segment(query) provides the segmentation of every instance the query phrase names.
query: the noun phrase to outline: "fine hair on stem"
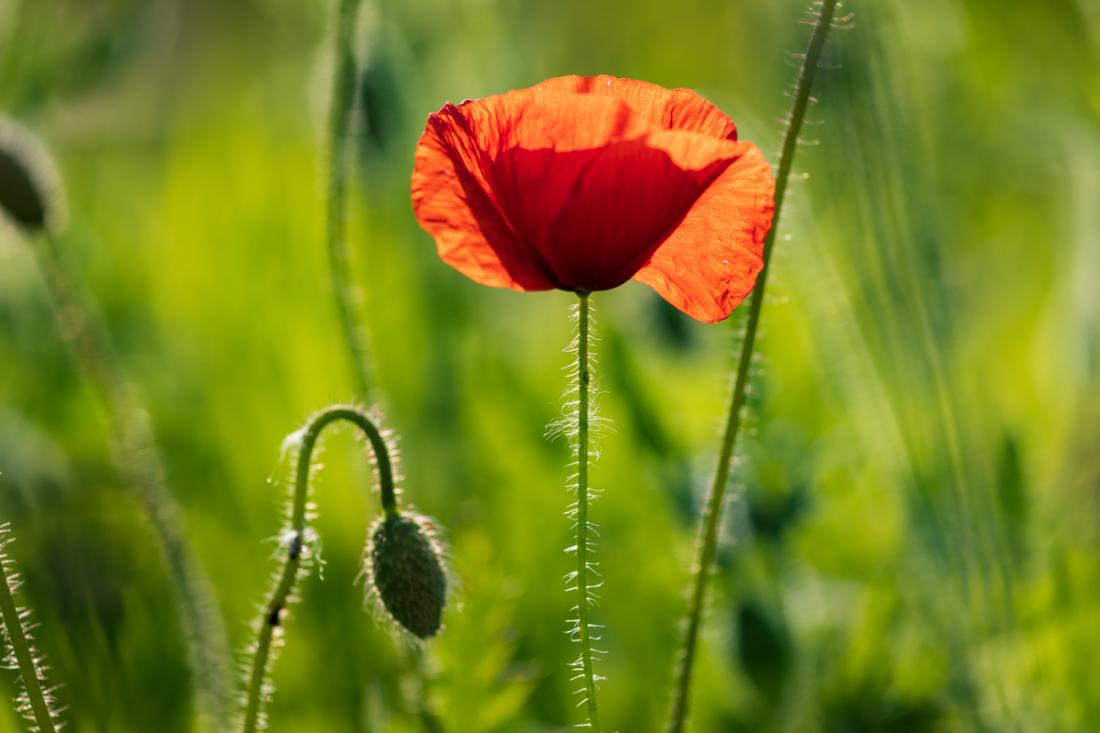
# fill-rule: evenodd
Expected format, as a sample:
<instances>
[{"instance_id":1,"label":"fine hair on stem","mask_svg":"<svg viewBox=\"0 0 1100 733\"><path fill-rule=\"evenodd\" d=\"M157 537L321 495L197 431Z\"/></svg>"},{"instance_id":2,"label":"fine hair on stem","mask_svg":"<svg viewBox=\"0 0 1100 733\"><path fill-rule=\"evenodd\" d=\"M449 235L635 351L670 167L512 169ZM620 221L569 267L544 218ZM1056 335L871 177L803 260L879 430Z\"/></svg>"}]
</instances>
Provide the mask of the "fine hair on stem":
<instances>
[{"instance_id":1,"label":"fine hair on stem","mask_svg":"<svg viewBox=\"0 0 1100 733\"><path fill-rule=\"evenodd\" d=\"M579 699L578 706L585 708L586 722L581 726L598 733L601 729L597 696L599 682L603 679L594 669L594 661L605 652L593 646L601 637L592 630L600 628L591 622L591 613L598 600L597 591L602 585L595 555L597 530L589 517L589 506L596 493L589 483L590 456L593 452L592 435L599 422L595 415L594 360L591 347L593 341L590 293L580 292L573 312L577 325L576 337L567 350L575 354L564 410L564 419L550 428L553 434L564 433L569 438L576 468L569 484L575 499L566 513L572 522L574 544L566 550L575 556L575 568L566 575L567 591L576 593L576 603L573 607L574 616L569 620L568 635L579 647L579 654L571 664L572 678Z\"/></svg>"},{"instance_id":2,"label":"fine hair on stem","mask_svg":"<svg viewBox=\"0 0 1100 733\"><path fill-rule=\"evenodd\" d=\"M21 580L5 548L12 542L9 524L2 524L0 528L0 618L6 643L2 666L18 671L22 689L16 700L16 709L30 725L32 730L42 733L54 733L61 728L54 696L55 689L46 685L46 667L43 656L34 648L32 632L33 627L29 620L30 610L18 606L15 599Z\"/></svg>"}]
</instances>

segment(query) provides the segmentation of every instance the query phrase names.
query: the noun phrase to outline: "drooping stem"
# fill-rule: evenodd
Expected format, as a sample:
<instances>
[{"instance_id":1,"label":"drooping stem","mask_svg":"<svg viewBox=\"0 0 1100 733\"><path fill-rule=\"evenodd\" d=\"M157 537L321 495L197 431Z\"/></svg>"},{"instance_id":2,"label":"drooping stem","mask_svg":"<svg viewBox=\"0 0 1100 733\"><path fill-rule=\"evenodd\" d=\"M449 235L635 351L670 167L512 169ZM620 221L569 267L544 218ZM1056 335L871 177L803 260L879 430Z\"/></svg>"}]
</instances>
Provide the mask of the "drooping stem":
<instances>
[{"instance_id":1,"label":"drooping stem","mask_svg":"<svg viewBox=\"0 0 1100 733\"><path fill-rule=\"evenodd\" d=\"M579 293L577 356L576 368L578 389L576 450L577 468L575 534L577 608L577 622L576 635L580 645L579 670L577 677L583 679L586 710L589 730L599 733L600 727L595 674L593 668L591 627L589 617L591 597L589 573L592 569L590 558L588 507L589 495L589 448L591 371L589 363L590 319L589 293Z\"/></svg>"},{"instance_id":2,"label":"drooping stem","mask_svg":"<svg viewBox=\"0 0 1100 733\"><path fill-rule=\"evenodd\" d=\"M370 385L368 349L363 328L358 323L358 309L350 269L350 259L346 239L349 130L354 104L358 74L354 46L356 20L361 0L338 0L336 17L334 59L330 106L329 131L327 224L327 244L330 267L330 282L345 343L349 356L359 399L367 400Z\"/></svg>"},{"instance_id":3,"label":"drooping stem","mask_svg":"<svg viewBox=\"0 0 1100 733\"><path fill-rule=\"evenodd\" d=\"M284 611L303 570L303 561L309 558L308 503L312 457L321 433L330 424L341 421L352 423L367 437L374 455L382 507L387 515L397 514L397 501L391 457L384 437L371 418L360 408L349 406L333 406L324 410L312 417L300 434L289 520L284 537L286 545L286 560L257 625L257 640L253 649L253 658L249 675L242 729L244 733L254 733L261 728L261 708L264 700L267 674L275 633L282 625Z\"/></svg>"},{"instance_id":4,"label":"drooping stem","mask_svg":"<svg viewBox=\"0 0 1100 733\"><path fill-rule=\"evenodd\" d=\"M57 729L50 706L47 691L42 688L41 670L35 652L24 630L23 617L15 602L16 582L12 569L0 546L0 616L3 622L4 632L23 684L26 703L30 707L28 719L33 721L40 733L54 733ZM0 528L0 533L4 533L8 530L6 525Z\"/></svg>"},{"instance_id":5,"label":"drooping stem","mask_svg":"<svg viewBox=\"0 0 1100 733\"><path fill-rule=\"evenodd\" d=\"M827 36L833 22L839 0L823 0L819 5L818 14L799 74L792 106L787 121L776 179L774 219L765 242L763 254L764 265L750 297L749 309L736 370L732 382L732 391L716 469L705 502L704 513L700 524L690 601L675 681L672 713L667 730L671 733L682 733L688 714L693 667L703 611L705 607L709 572L716 553L724 499L744 408L754 346L759 324L770 261L794 156L811 97L811 91Z\"/></svg>"},{"instance_id":6,"label":"drooping stem","mask_svg":"<svg viewBox=\"0 0 1100 733\"><path fill-rule=\"evenodd\" d=\"M195 683L200 711L216 731L228 731L232 708L228 670L228 644L217 605L206 576L187 547L177 506L170 492L152 430L128 380L111 347L110 340L91 303L69 271L61 250L50 236L42 236L32 243L38 266L48 290L62 336L72 353L74 361L97 395L107 416L118 471L145 515L155 535L171 581Z\"/></svg>"}]
</instances>

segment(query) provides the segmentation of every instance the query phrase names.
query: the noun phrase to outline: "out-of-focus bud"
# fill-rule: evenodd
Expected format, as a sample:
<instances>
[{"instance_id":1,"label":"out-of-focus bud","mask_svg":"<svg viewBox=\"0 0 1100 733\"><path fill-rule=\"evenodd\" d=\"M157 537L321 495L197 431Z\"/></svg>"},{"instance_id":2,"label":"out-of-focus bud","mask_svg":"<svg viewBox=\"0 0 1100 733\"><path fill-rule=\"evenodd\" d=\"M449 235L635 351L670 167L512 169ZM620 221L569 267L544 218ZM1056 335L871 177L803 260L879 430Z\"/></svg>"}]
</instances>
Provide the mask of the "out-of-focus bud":
<instances>
[{"instance_id":1,"label":"out-of-focus bud","mask_svg":"<svg viewBox=\"0 0 1100 733\"><path fill-rule=\"evenodd\" d=\"M36 234L54 231L59 228L63 217L62 193L55 167L47 151L34 136L10 120L0 117L0 213L27 234Z\"/></svg>"}]
</instances>

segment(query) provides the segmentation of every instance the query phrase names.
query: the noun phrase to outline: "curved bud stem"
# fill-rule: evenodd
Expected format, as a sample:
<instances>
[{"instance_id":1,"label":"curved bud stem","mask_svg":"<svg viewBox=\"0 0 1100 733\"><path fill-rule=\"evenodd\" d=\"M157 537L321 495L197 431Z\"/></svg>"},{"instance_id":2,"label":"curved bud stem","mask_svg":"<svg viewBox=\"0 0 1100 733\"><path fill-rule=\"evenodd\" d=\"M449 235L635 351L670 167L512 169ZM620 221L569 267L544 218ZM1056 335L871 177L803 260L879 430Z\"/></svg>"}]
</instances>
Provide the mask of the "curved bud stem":
<instances>
[{"instance_id":1,"label":"curved bud stem","mask_svg":"<svg viewBox=\"0 0 1100 733\"><path fill-rule=\"evenodd\" d=\"M349 422L361 430L368 440L375 458L378 475L379 489L382 508L388 515L397 512L397 504L392 462L388 446L382 433L368 414L360 408L352 406L334 406L325 409L313 417L306 426L303 433L297 462L291 520L292 528L299 533L305 530L306 508L312 455L321 432L330 424L340 421Z\"/></svg>"},{"instance_id":2,"label":"curved bud stem","mask_svg":"<svg viewBox=\"0 0 1100 733\"><path fill-rule=\"evenodd\" d=\"M286 557L269 600L257 622L257 640L253 648L253 657L249 676L242 731L246 733L254 733L261 728L261 707L267 692L266 677L276 631L281 628L284 612L304 569L303 562L309 559L308 502L312 457L322 431L335 422L348 422L358 428L367 438L375 459L382 509L388 517L398 514L392 460L385 438L370 416L362 409L352 406L331 406L314 415L299 433L298 452L288 526L282 536L285 543Z\"/></svg>"},{"instance_id":3,"label":"curved bud stem","mask_svg":"<svg viewBox=\"0 0 1100 733\"><path fill-rule=\"evenodd\" d=\"M764 266L753 289L718 460L718 464L706 500L704 513L700 524L692 591L674 689L673 708L667 733L682 733L688 712L692 672L703 610L705 606L708 575L717 550L718 533L726 489L746 398L751 363L762 307L769 265L797 143L811 98L810 94L826 39L833 22L839 0L824 0L815 4L817 17L798 78L797 85L786 127L776 179L774 218L765 242L763 254Z\"/></svg>"}]
</instances>

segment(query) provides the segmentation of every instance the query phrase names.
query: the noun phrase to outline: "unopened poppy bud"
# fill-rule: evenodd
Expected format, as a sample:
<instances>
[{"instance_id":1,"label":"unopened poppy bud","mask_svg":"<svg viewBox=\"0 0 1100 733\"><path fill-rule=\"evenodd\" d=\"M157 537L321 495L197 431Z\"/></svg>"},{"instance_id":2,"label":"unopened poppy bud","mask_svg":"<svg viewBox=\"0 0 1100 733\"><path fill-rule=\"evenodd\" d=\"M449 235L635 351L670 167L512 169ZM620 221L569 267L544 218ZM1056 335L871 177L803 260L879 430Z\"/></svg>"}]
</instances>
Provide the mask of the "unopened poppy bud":
<instances>
[{"instance_id":1,"label":"unopened poppy bud","mask_svg":"<svg viewBox=\"0 0 1100 733\"><path fill-rule=\"evenodd\" d=\"M56 173L48 154L39 142L29 134L10 121L0 118L0 208L8 219L28 233L35 234L54 228L59 219L59 192Z\"/></svg>"},{"instance_id":2,"label":"unopened poppy bud","mask_svg":"<svg viewBox=\"0 0 1100 733\"><path fill-rule=\"evenodd\" d=\"M367 554L371 583L388 615L415 636L425 640L439 632L447 591L447 580L441 557L442 550L427 519L413 512L387 514L378 520L373 528Z\"/></svg>"}]
</instances>

